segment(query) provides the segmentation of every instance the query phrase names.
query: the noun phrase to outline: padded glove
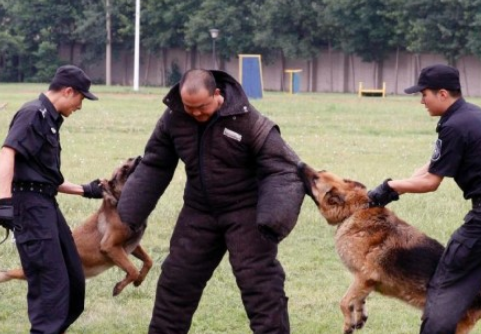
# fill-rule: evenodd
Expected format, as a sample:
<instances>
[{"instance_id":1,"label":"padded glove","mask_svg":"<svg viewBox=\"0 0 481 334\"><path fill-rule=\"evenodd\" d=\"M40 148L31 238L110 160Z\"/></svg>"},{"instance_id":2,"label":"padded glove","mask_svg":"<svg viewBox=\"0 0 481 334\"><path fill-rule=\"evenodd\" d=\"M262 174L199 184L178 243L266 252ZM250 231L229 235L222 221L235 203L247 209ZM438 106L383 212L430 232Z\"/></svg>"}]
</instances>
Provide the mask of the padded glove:
<instances>
[{"instance_id":1,"label":"padded glove","mask_svg":"<svg viewBox=\"0 0 481 334\"><path fill-rule=\"evenodd\" d=\"M98 199L103 197L103 189L101 185L101 183L99 179L97 179L87 184L83 184L82 186L84 193L83 192L83 197L90 198L94 198Z\"/></svg>"},{"instance_id":2,"label":"padded glove","mask_svg":"<svg viewBox=\"0 0 481 334\"><path fill-rule=\"evenodd\" d=\"M368 192L369 197L371 202L371 205L376 206L384 207L391 202L399 199L399 194L388 185L388 181L393 180L389 178L384 181L380 185L373 189Z\"/></svg>"},{"instance_id":3,"label":"padded glove","mask_svg":"<svg viewBox=\"0 0 481 334\"><path fill-rule=\"evenodd\" d=\"M15 226L14 225L13 221L14 217L14 209L13 205L12 200L11 198L2 198L4 199L0 199L0 226L1 226L8 230L13 230Z\"/></svg>"}]
</instances>

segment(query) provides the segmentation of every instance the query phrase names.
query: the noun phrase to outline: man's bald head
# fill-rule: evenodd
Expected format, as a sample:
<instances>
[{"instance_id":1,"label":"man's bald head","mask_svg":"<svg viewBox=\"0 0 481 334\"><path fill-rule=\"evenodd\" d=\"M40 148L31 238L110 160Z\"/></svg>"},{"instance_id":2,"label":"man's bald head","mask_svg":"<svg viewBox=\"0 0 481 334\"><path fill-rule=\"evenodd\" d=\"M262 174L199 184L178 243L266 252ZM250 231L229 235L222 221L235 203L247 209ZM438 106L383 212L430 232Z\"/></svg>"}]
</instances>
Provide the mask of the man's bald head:
<instances>
[{"instance_id":1,"label":"man's bald head","mask_svg":"<svg viewBox=\"0 0 481 334\"><path fill-rule=\"evenodd\" d=\"M216 87L216 83L213 74L209 71L201 69L193 69L184 73L181 79L179 86L180 92L184 92L190 95L197 93L202 89L206 89L209 93L210 96L214 95Z\"/></svg>"}]
</instances>

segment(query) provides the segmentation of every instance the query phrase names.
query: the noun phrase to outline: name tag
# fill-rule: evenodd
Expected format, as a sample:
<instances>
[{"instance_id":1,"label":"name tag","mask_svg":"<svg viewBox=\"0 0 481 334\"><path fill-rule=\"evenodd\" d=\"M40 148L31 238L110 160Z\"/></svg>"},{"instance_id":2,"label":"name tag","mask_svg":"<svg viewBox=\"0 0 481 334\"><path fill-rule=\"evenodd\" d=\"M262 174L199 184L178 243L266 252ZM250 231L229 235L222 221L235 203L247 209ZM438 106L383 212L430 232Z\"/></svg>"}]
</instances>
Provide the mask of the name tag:
<instances>
[{"instance_id":1,"label":"name tag","mask_svg":"<svg viewBox=\"0 0 481 334\"><path fill-rule=\"evenodd\" d=\"M225 136L238 141L240 142L242 139L242 135L233 131L229 129L225 128L223 134Z\"/></svg>"}]
</instances>

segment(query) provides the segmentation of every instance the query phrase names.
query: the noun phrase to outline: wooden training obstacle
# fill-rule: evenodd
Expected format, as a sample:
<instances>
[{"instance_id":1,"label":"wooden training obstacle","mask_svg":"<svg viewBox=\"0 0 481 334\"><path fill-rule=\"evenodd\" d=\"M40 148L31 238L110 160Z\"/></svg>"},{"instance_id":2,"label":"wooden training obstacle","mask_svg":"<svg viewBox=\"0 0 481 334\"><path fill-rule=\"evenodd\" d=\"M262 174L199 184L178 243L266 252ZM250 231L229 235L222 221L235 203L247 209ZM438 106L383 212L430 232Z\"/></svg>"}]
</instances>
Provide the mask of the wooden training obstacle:
<instances>
[{"instance_id":1,"label":"wooden training obstacle","mask_svg":"<svg viewBox=\"0 0 481 334\"><path fill-rule=\"evenodd\" d=\"M368 89L364 88L363 89L363 84L364 83L360 82L359 83L358 97L367 96L379 96L384 98L386 94L386 84L384 81L381 89L369 88Z\"/></svg>"}]
</instances>

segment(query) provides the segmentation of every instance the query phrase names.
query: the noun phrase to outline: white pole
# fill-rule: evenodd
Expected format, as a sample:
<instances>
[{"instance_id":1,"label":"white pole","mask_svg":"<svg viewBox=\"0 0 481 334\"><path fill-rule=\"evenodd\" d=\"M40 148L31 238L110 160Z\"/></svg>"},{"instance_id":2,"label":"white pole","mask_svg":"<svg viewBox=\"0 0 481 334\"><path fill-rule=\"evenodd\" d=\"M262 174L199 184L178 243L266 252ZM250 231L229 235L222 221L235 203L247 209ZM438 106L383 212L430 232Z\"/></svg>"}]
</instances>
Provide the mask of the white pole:
<instances>
[{"instance_id":1,"label":"white pole","mask_svg":"<svg viewBox=\"0 0 481 334\"><path fill-rule=\"evenodd\" d=\"M107 36L106 45L106 85L109 86L111 85L111 15L110 0L106 0L106 32Z\"/></svg>"},{"instance_id":2,"label":"white pole","mask_svg":"<svg viewBox=\"0 0 481 334\"><path fill-rule=\"evenodd\" d=\"M134 91L138 91L139 89L139 63L140 33L140 0L136 0L136 4L135 25L135 42L134 63L134 88L133 86Z\"/></svg>"}]
</instances>

